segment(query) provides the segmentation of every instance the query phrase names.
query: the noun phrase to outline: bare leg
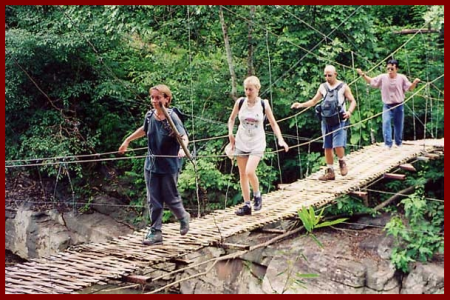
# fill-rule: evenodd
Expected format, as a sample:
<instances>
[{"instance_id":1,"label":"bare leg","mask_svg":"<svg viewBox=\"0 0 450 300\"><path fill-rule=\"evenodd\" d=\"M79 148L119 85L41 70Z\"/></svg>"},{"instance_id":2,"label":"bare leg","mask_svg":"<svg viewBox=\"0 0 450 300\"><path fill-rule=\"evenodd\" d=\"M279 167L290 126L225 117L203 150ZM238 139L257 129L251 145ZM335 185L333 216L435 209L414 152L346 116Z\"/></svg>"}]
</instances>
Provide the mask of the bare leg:
<instances>
[{"instance_id":1,"label":"bare leg","mask_svg":"<svg viewBox=\"0 0 450 300\"><path fill-rule=\"evenodd\" d=\"M325 148L324 152L325 154L326 163L329 165L333 164L333 149L329 148Z\"/></svg>"},{"instance_id":2,"label":"bare leg","mask_svg":"<svg viewBox=\"0 0 450 300\"><path fill-rule=\"evenodd\" d=\"M336 154L338 157L338 158L342 159L345 155L345 149L342 147L336 147L335 150Z\"/></svg>"},{"instance_id":3,"label":"bare leg","mask_svg":"<svg viewBox=\"0 0 450 300\"><path fill-rule=\"evenodd\" d=\"M245 157L239 156L237 158L238 169L239 167L240 182L242 193L242 194L244 201L250 201L250 193L249 180L246 174L246 170L247 164L249 157Z\"/></svg>"},{"instance_id":4,"label":"bare leg","mask_svg":"<svg viewBox=\"0 0 450 300\"><path fill-rule=\"evenodd\" d=\"M246 170L246 175L249 181L252 188L253 192L259 191L259 180L256 174L256 169L261 159L260 157L256 156L250 155L247 163Z\"/></svg>"}]
</instances>

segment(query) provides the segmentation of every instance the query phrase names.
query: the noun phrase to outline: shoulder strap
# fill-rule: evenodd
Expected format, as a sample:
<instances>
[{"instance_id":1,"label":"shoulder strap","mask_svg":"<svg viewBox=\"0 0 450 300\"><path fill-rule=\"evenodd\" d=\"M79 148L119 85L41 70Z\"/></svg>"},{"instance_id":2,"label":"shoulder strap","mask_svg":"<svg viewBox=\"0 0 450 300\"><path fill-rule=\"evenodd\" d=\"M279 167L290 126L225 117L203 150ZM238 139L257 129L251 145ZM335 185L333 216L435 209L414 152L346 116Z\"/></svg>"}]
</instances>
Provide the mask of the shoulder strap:
<instances>
[{"instance_id":1,"label":"shoulder strap","mask_svg":"<svg viewBox=\"0 0 450 300\"><path fill-rule=\"evenodd\" d=\"M243 103L244 105L244 102L245 98L243 97L241 98L239 98L239 110L241 109L242 105ZM266 112L266 104L264 103L264 99L261 99L261 105L263 108L264 115Z\"/></svg>"},{"instance_id":2,"label":"shoulder strap","mask_svg":"<svg viewBox=\"0 0 450 300\"><path fill-rule=\"evenodd\" d=\"M155 113L155 109L151 109L151 110L147 112L145 118L146 118L146 122L149 123L151 118L154 114ZM172 108L168 108L167 110L169 115L171 115L174 111L179 117L181 121L180 113L181 115L181 113L177 108L173 109Z\"/></svg>"},{"instance_id":3,"label":"shoulder strap","mask_svg":"<svg viewBox=\"0 0 450 300\"><path fill-rule=\"evenodd\" d=\"M239 110L240 110L242 106L245 99L246 98L242 97L239 99Z\"/></svg>"},{"instance_id":4,"label":"shoulder strap","mask_svg":"<svg viewBox=\"0 0 450 300\"><path fill-rule=\"evenodd\" d=\"M167 112L170 117L173 118L172 114L173 116L173 112L174 113L178 116L177 110L176 112L174 109L175 108L167 108Z\"/></svg>"},{"instance_id":5,"label":"shoulder strap","mask_svg":"<svg viewBox=\"0 0 450 300\"><path fill-rule=\"evenodd\" d=\"M148 131L148 127L150 123L151 118L153 115L155 111L156 110L152 109L146 113L145 118L145 123L147 124L146 127L147 127L147 131L146 134Z\"/></svg>"},{"instance_id":6,"label":"shoulder strap","mask_svg":"<svg viewBox=\"0 0 450 300\"><path fill-rule=\"evenodd\" d=\"M324 86L327 92L328 93L332 91L337 90L337 91L340 90L345 83L343 82L340 83L340 84L333 89L331 90L327 84L325 83L323 83Z\"/></svg>"},{"instance_id":7,"label":"shoulder strap","mask_svg":"<svg viewBox=\"0 0 450 300\"><path fill-rule=\"evenodd\" d=\"M147 124L153 115L155 111L156 110L153 109L149 110L146 114L145 119L146 117L146 119Z\"/></svg>"},{"instance_id":8,"label":"shoulder strap","mask_svg":"<svg viewBox=\"0 0 450 300\"><path fill-rule=\"evenodd\" d=\"M183 127L185 131L187 136L189 136L189 133L184 123L185 123L187 115L186 115L183 113L181 111L178 107L172 107L168 109L169 116L170 115L172 115L172 113L176 113L175 114L181 122L181 126Z\"/></svg>"},{"instance_id":9,"label":"shoulder strap","mask_svg":"<svg viewBox=\"0 0 450 300\"><path fill-rule=\"evenodd\" d=\"M340 89L340 87L341 89L344 84L344 82L341 82L337 87L332 90L335 91L333 90L339 91Z\"/></svg>"},{"instance_id":10,"label":"shoulder strap","mask_svg":"<svg viewBox=\"0 0 450 300\"><path fill-rule=\"evenodd\" d=\"M239 110L240 110L242 106L245 99L246 98L242 97L239 100ZM263 111L264 115L265 113L265 103L263 99L261 99L261 103Z\"/></svg>"}]
</instances>

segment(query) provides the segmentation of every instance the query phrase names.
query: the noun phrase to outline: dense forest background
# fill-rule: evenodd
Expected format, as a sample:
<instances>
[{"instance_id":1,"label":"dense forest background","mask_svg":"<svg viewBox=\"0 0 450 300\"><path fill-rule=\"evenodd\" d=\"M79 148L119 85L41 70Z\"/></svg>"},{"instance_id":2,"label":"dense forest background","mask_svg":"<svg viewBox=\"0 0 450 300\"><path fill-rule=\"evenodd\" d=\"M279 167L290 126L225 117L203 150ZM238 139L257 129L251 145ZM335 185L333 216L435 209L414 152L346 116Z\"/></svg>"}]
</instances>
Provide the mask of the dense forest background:
<instances>
[{"instance_id":1,"label":"dense forest background","mask_svg":"<svg viewBox=\"0 0 450 300\"><path fill-rule=\"evenodd\" d=\"M143 118L150 105L148 90L151 86L161 83L167 84L175 95L173 105L184 111L191 142L189 147L196 160L196 167L186 159L179 183L186 205L195 211L199 205L206 212L241 202L237 168L224 154L224 147L228 143L226 123L235 100L243 94L243 80L249 75L257 75L262 82L261 97L269 99L286 141L293 148L287 153L278 150L270 126L267 130L268 138L267 153L258 170L264 192L276 189L276 184L292 182L318 170L324 164L319 123L312 110L296 111L290 109L292 102L310 100L323 80L323 69L328 63L337 67L339 79L349 83L358 104L357 111L352 116L348 152L382 140L380 114L382 106L379 90L368 88L355 69L360 68L372 77L385 71L385 61L393 56L400 61L400 71L412 81L416 78L423 80L415 90L407 94L404 139L442 138L444 134L444 6L277 6L7 6L5 10L5 136L6 178L19 173L51 185L43 196L49 200L85 203L85 208L96 193L108 192L127 200L130 206L142 207L145 195L142 169L146 150L145 138L131 143L132 150L123 157L116 153L123 139L143 123Z\"/></svg>"}]
</instances>

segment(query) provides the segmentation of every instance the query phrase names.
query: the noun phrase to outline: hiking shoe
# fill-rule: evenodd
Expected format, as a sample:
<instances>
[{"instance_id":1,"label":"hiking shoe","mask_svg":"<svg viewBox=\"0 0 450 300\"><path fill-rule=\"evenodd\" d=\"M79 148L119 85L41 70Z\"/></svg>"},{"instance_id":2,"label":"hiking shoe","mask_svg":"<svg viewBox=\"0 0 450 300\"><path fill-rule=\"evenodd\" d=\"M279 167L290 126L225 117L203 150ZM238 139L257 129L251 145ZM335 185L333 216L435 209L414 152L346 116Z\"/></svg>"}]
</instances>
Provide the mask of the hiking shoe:
<instances>
[{"instance_id":1,"label":"hiking shoe","mask_svg":"<svg viewBox=\"0 0 450 300\"><path fill-rule=\"evenodd\" d=\"M235 214L239 216L250 215L251 215L251 210L252 210L250 206L246 205L243 205L242 207L237 210L236 210Z\"/></svg>"},{"instance_id":2,"label":"hiking shoe","mask_svg":"<svg viewBox=\"0 0 450 300\"><path fill-rule=\"evenodd\" d=\"M180 225L180 233L181 235L185 235L187 234L189 230L190 214L188 213L187 212L186 216L181 219L179 219Z\"/></svg>"},{"instance_id":3,"label":"hiking shoe","mask_svg":"<svg viewBox=\"0 0 450 300\"><path fill-rule=\"evenodd\" d=\"M161 245L163 240L162 237L162 232L159 230L158 230L151 228L148 232L143 242L144 245L150 245L148 246L155 245Z\"/></svg>"},{"instance_id":4,"label":"hiking shoe","mask_svg":"<svg viewBox=\"0 0 450 300\"><path fill-rule=\"evenodd\" d=\"M260 196L258 197L254 197L254 203L253 208L256 212L257 211L261 210L262 206L262 197Z\"/></svg>"},{"instance_id":5,"label":"hiking shoe","mask_svg":"<svg viewBox=\"0 0 450 300\"><path fill-rule=\"evenodd\" d=\"M339 163L340 173L342 176L346 176L348 172L348 170L346 164L344 160L339 160Z\"/></svg>"},{"instance_id":6,"label":"hiking shoe","mask_svg":"<svg viewBox=\"0 0 450 300\"><path fill-rule=\"evenodd\" d=\"M325 174L319 177L318 179L322 181L333 180L335 180L335 174L333 169L329 168L328 167L325 171Z\"/></svg>"}]
</instances>

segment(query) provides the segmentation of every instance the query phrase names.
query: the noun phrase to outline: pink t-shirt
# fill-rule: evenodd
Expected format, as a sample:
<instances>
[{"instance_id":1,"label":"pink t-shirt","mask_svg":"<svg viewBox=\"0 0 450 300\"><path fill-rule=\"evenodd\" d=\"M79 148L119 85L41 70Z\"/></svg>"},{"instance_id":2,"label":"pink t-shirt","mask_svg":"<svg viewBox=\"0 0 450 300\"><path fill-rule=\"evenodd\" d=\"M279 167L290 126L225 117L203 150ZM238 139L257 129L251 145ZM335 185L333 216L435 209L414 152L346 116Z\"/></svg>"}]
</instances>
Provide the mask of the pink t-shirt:
<instances>
[{"instance_id":1,"label":"pink t-shirt","mask_svg":"<svg viewBox=\"0 0 450 300\"><path fill-rule=\"evenodd\" d=\"M381 74L371 79L370 86L381 89L381 94L383 103L388 104L398 104L403 102L405 98L405 92L409 89L412 84L405 75L401 74L397 74L395 78L390 78L388 74Z\"/></svg>"}]
</instances>

